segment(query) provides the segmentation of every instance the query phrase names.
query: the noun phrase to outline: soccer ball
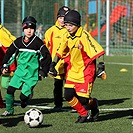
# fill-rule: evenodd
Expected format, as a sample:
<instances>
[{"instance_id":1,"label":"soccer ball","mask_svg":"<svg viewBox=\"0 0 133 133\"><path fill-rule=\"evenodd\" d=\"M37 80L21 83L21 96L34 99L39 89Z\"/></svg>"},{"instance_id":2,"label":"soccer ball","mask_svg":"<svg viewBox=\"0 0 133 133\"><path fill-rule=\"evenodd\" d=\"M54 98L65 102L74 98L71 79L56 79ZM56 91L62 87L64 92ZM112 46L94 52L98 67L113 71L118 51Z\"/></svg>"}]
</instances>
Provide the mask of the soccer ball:
<instances>
[{"instance_id":1,"label":"soccer ball","mask_svg":"<svg viewBox=\"0 0 133 133\"><path fill-rule=\"evenodd\" d=\"M41 111L35 108L33 108L29 110L25 113L24 118L24 122L30 127L37 127L41 125L43 121L43 115Z\"/></svg>"}]
</instances>

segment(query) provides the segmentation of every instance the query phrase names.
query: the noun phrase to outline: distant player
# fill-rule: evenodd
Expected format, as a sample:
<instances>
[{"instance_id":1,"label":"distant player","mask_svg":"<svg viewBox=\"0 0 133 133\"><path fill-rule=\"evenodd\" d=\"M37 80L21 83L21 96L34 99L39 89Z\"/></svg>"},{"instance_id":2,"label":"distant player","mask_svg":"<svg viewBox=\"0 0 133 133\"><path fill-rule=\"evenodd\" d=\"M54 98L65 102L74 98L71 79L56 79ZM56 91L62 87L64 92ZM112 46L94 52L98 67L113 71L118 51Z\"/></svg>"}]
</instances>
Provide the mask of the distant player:
<instances>
[{"instance_id":1,"label":"distant player","mask_svg":"<svg viewBox=\"0 0 133 133\"><path fill-rule=\"evenodd\" d=\"M46 45L49 50L52 57L52 59L53 59L55 55L59 44L61 43L63 34L67 31L64 24L64 17L66 13L70 11L70 9L68 7L64 6L60 8L57 14L57 19L56 23L45 32L45 37L44 41ZM53 110L54 111L61 111L63 103L63 99L62 95L63 93L62 88L63 90L63 84L65 77L64 61L62 60L60 60L57 65L56 68L56 69L58 73L56 77L54 77L54 88L53 92L54 96L54 102L55 106Z\"/></svg>"},{"instance_id":2,"label":"distant player","mask_svg":"<svg viewBox=\"0 0 133 133\"><path fill-rule=\"evenodd\" d=\"M16 38L16 37L11 34L1 23L1 18L0 21L0 69L2 66L2 61L5 54L8 48ZM10 66L8 70L8 73L2 75L1 80L1 86L2 88L6 88L7 89L11 78L13 74L14 70L15 71L17 63L16 65L16 61L14 61ZM0 93L0 108L3 108L4 106L1 94L1 91Z\"/></svg>"},{"instance_id":3,"label":"distant player","mask_svg":"<svg viewBox=\"0 0 133 133\"><path fill-rule=\"evenodd\" d=\"M24 34L24 36L22 36L16 39L11 45L7 51L4 57L2 64L2 73L4 74L8 72L8 68L11 59L16 57L17 56L18 56L17 60L18 64L14 74L9 84L6 95L6 110L2 115L2 116L6 116L13 115L14 111L14 95L15 91L21 87L22 88L21 91L20 97L21 103L21 107L24 108L27 106L27 103L32 93L33 89L37 83L39 79L39 77L46 77L49 69L49 66L51 62L51 56L48 50L41 39L35 35L36 25L37 22L34 17L30 16L26 16L28 17L25 17L22 23L22 27Z\"/></svg>"},{"instance_id":4,"label":"distant player","mask_svg":"<svg viewBox=\"0 0 133 133\"><path fill-rule=\"evenodd\" d=\"M98 65L98 70L96 74L96 60L100 57L105 54L104 50L92 36L86 31L81 27L81 18L80 13L74 10L70 10L65 16L64 20L65 26L68 32L67 32L63 35L63 39L61 44L59 46L55 57L53 61L50 66L49 74L56 76L57 74L55 67L58 61L64 58L64 51L68 50L69 55L69 59L67 56L68 62L67 60L68 66L66 76L66 81L64 87L65 89L64 96L69 105L73 108L79 113L79 117L75 123L83 123L89 121L91 117L93 121L97 120L99 113L98 104L98 100L95 98L91 98L92 89L93 87L96 76L99 77L103 78L102 75L105 74L105 68L104 63L102 57ZM87 109L91 110L91 116L90 115Z\"/></svg>"}]
</instances>

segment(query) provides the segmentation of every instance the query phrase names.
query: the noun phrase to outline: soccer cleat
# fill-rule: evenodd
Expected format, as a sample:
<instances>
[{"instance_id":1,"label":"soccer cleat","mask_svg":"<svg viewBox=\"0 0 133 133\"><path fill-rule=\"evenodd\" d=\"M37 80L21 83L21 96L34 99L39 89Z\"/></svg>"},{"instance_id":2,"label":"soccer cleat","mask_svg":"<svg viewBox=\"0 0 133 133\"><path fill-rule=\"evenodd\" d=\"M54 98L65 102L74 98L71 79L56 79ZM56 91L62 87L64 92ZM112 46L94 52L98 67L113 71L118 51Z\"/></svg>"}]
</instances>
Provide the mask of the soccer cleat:
<instances>
[{"instance_id":1,"label":"soccer cleat","mask_svg":"<svg viewBox=\"0 0 133 133\"><path fill-rule=\"evenodd\" d=\"M98 119L99 113L98 105L98 101L95 97L93 100L95 100L96 104L91 110L91 118L94 122L95 121Z\"/></svg>"},{"instance_id":2,"label":"soccer cleat","mask_svg":"<svg viewBox=\"0 0 133 133\"><path fill-rule=\"evenodd\" d=\"M79 116L78 119L75 123L78 124L82 123L89 122L90 116L89 112L88 115L84 116Z\"/></svg>"},{"instance_id":3,"label":"soccer cleat","mask_svg":"<svg viewBox=\"0 0 133 133\"><path fill-rule=\"evenodd\" d=\"M21 101L21 107L24 108L27 106L27 102L25 102Z\"/></svg>"},{"instance_id":4,"label":"soccer cleat","mask_svg":"<svg viewBox=\"0 0 133 133\"><path fill-rule=\"evenodd\" d=\"M14 114L9 112L10 111L6 111L0 115L3 116L10 116Z\"/></svg>"}]
</instances>

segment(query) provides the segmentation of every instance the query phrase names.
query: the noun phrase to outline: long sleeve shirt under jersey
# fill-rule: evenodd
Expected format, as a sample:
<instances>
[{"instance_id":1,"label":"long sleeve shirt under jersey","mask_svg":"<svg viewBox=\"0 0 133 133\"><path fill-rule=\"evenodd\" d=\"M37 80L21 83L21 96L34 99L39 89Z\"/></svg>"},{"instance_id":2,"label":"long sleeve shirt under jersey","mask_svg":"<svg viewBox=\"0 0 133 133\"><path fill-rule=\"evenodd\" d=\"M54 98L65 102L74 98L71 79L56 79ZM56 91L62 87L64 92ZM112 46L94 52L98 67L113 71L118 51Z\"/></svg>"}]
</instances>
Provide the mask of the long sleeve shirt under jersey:
<instances>
[{"instance_id":1,"label":"long sleeve shirt under jersey","mask_svg":"<svg viewBox=\"0 0 133 133\"><path fill-rule=\"evenodd\" d=\"M48 50L41 39L38 37L34 35L35 36L31 37L29 42L24 42L24 37L22 36L16 39L11 45L7 51L5 55L2 63L3 67L8 67L10 65L10 61L17 56L17 64L18 62L17 68L15 72L16 75L21 76L25 76L25 78L35 77L36 80L38 77L38 72L40 68L46 76L47 72L48 73L49 68L52 58L51 60L51 56Z\"/></svg>"}]
</instances>

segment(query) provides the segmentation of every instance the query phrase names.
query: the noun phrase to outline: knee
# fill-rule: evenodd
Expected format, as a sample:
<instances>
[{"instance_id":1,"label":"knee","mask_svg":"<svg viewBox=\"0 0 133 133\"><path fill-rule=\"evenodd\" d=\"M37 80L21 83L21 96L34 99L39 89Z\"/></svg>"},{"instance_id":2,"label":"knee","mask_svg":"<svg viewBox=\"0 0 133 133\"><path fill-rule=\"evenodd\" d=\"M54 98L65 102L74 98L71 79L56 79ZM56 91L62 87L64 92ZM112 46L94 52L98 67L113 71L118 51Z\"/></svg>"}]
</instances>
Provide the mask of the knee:
<instances>
[{"instance_id":1,"label":"knee","mask_svg":"<svg viewBox=\"0 0 133 133\"><path fill-rule=\"evenodd\" d=\"M89 98L81 97L79 96L78 98L81 104L83 105L87 105L89 101Z\"/></svg>"},{"instance_id":2,"label":"knee","mask_svg":"<svg viewBox=\"0 0 133 133\"><path fill-rule=\"evenodd\" d=\"M66 100L66 101L70 101L75 95L76 94L74 89L72 88L66 88L65 87L64 96Z\"/></svg>"},{"instance_id":3,"label":"knee","mask_svg":"<svg viewBox=\"0 0 133 133\"><path fill-rule=\"evenodd\" d=\"M9 86L7 90L7 94L14 94L14 93L16 89L17 88L15 88L11 86Z\"/></svg>"}]
</instances>

